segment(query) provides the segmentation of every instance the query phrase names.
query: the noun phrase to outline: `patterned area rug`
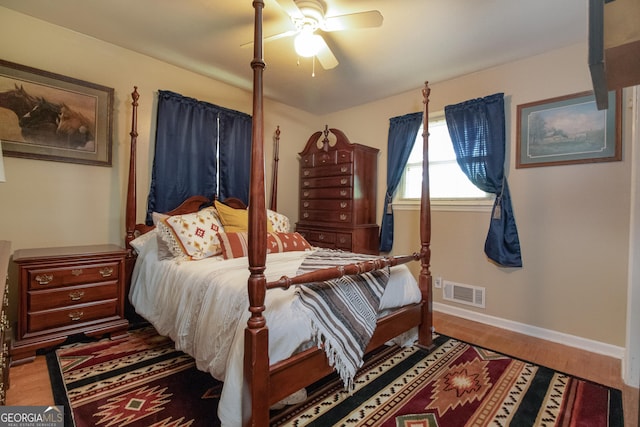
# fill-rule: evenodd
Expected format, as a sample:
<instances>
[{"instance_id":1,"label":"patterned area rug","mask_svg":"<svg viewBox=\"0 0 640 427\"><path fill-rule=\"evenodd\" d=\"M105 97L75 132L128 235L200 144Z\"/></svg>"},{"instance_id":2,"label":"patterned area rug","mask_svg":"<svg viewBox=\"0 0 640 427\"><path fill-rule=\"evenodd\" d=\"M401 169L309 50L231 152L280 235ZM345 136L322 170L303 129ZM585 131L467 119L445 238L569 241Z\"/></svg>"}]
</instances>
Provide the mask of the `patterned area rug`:
<instances>
[{"instance_id":1,"label":"patterned area rug","mask_svg":"<svg viewBox=\"0 0 640 427\"><path fill-rule=\"evenodd\" d=\"M409 427L456 426L623 426L621 392L442 336L437 336L435 350L429 353L415 347L407 348L387 347L368 357L357 380L353 395L346 394L338 377L330 376L309 388L309 399L302 404L272 412L271 426L404 426ZM216 413L221 384L207 374L197 371L191 358L175 350L170 339L158 336L151 327L130 331L130 338L68 345L49 354L48 359L56 403L65 405L70 426L219 426Z\"/></svg>"}]
</instances>

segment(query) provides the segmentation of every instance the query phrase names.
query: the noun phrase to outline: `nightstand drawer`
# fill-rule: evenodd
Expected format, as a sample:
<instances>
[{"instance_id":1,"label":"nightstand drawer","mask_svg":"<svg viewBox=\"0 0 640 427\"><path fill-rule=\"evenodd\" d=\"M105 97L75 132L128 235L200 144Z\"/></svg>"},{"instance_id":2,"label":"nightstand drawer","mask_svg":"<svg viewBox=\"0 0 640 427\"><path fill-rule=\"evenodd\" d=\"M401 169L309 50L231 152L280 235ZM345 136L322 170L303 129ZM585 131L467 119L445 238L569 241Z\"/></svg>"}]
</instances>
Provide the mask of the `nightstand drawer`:
<instances>
[{"instance_id":1,"label":"nightstand drawer","mask_svg":"<svg viewBox=\"0 0 640 427\"><path fill-rule=\"evenodd\" d=\"M70 306L75 304L79 304L110 299L116 299L118 295L118 281L112 281L107 283L67 287L60 289L53 289L41 291L31 291L27 294L29 299L28 304L30 311L34 312Z\"/></svg>"},{"instance_id":2,"label":"nightstand drawer","mask_svg":"<svg viewBox=\"0 0 640 427\"><path fill-rule=\"evenodd\" d=\"M117 304L117 300L113 299L89 304L66 307L65 308L28 313L29 332L37 332L54 328L68 326L106 318L116 315Z\"/></svg>"},{"instance_id":3,"label":"nightstand drawer","mask_svg":"<svg viewBox=\"0 0 640 427\"><path fill-rule=\"evenodd\" d=\"M28 271L28 285L30 290L36 290L83 283L91 283L100 282L108 280L117 280L119 276L119 263L115 262L108 262L100 264L93 264L85 265L78 263L71 266L67 264L59 267L33 268Z\"/></svg>"}]
</instances>

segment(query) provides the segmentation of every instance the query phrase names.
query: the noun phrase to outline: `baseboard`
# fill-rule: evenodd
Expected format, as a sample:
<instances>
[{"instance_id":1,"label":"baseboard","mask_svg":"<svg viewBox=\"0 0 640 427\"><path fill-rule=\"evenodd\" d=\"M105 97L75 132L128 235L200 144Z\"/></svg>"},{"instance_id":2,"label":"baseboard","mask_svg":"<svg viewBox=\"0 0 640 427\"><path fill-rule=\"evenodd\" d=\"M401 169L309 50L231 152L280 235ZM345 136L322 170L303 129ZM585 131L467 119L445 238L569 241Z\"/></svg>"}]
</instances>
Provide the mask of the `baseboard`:
<instances>
[{"instance_id":1,"label":"baseboard","mask_svg":"<svg viewBox=\"0 0 640 427\"><path fill-rule=\"evenodd\" d=\"M576 336L513 321L488 315L465 309L441 303L433 302L433 310L458 317L530 336L566 345L587 351L612 357L618 359L623 360L625 353L625 348L583 338Z\"/></svg>"}]
</instances>

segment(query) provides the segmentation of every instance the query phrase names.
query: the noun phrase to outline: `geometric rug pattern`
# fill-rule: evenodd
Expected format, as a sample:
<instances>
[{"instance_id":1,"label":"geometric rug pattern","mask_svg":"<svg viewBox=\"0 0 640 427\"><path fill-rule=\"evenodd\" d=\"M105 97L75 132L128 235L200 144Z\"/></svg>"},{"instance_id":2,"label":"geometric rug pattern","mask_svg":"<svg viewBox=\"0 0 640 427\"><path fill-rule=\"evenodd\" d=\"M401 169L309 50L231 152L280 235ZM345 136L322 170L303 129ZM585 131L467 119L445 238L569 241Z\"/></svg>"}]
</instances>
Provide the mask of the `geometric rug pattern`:
<instances>
[{"instance_id":1,"label":"geometric rug pattern","mask_svg":"<svg viewBox=\"0 0 640 427\"><path fill-rule=\"evenodd\" d=\"M440 335L435 337L436 346L431 352L415 347L386 347L368 356L355 381L355 389L351 394L345 391L339 378L334 374L308 388L308 399L301 404L286 407L271 414L271 426L385 426L389 427L474 426L546 426L623 427L621 391L574 377ZM56 404L65 405L68 426L219 426L216 414L221 384L208 374L198 371L190 357L174 349L172 340L158 335L152 327L129 331L129 338L71 344L49 354L48 359Z\"/></svg>"}]
</instances>

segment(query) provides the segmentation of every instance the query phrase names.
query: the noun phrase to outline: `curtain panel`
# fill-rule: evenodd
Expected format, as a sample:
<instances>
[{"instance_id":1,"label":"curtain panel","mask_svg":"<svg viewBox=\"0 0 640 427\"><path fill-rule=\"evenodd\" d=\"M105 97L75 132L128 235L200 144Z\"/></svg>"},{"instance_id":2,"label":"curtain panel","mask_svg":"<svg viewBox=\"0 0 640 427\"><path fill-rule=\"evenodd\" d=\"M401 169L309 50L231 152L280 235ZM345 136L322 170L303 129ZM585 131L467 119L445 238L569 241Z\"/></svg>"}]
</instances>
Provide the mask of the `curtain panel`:
<instances>
[{"instance_id":1,"label":"curtain panel","mask_svg":"<svg viewBox=\"0 0 640 427\"><path fill-rule=\"evenodd\" d=\"M169 91L159 90L158 98L155 150L152 171L152 176L148 200L146 223L152 224L152 212L166 212L175 208L190 196L201 195L212 199L219 195L219 188L224 189L225 195L220 198L231 196L239 197L246 203L248 198L251 134L251 116L191 98Z\"/></svg>"},{"instance_id":2,"label":"curtain panel","mask_svg":"<svg viewBox=\"0 0 640 427\"><path fill-rule=\"evenodd\" d=\"M218 196L221 201L229 197L237 197L248 206L251 156L252 119L250 115L232 110L220 111L219 118L220 135L219 140L219 187Z\"/></svg>"},{"instance_id":3,"label":"curtain panel","mask_svg":"<svg viewBox=\"0 0 640 427\"><path fill-rule=\"evenodd\" d=\"M396 117L390 119L390 123L388 136L387 179L387 187L385 195L384 209L382 215L382 222L380 230L380 246L379 248L381 252L390 252L393 246L394 232L394 216L392 206L392 201L402 177L403 172L414 144L423 119L423 112L418 112Z\"/></svg>"},{"instance_id":4,"label":"curtain panel","mask_svg":"<svg viewBox=\"0 0 640 427\"><path fill-rule=\"evenodd\" d=\"M521 249L507 181L504 170L505 156L505 132L504 93L492 95L445 107L445 117L456 155L458 164L466 175L479 189L496 195L484 250L489 259L502 266L509 267L522 267Z\"/></svg>"}]
</instances>

